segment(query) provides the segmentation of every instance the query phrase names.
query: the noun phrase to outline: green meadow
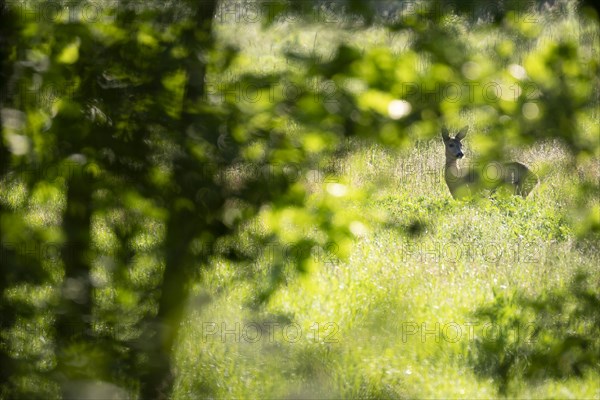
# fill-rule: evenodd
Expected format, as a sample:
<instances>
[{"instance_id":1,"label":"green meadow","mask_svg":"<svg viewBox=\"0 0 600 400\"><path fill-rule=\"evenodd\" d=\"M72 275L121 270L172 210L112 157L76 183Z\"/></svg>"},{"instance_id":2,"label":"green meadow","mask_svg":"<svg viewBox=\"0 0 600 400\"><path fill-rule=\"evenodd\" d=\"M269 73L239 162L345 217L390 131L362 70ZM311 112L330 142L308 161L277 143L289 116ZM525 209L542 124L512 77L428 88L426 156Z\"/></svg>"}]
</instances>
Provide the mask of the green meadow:
<instances>
[{"instance_id":1,"label":"green meadow","mask_svg":"<svg viewBox=\"0 0 600 400\"><path fill-rule=\"evenodd\" d=\"M524 324L520 329L474 316L475 309L499 296L511 297L517 290L538 297L553 290L565 288L579 268L592 272L589 278L596 286L599 278L597 243L580 244L568 222L573 211L573 184L581 175L569 166L567 154L555 143L543 143L522 151L520 159L543 172L540 184L529 197L488 198L469 202L452 200L443 179L443 145L440 139L426 142L404 153L393 152L374 146L356 146L339 166L343 173L332 182L315 184L315 197L331 185L342 184L369 192L364 203L338 198L346 206L388 223L361 232L346 260L338 260L334 250L315 253L315 271L295 278L292 273L265 308L257 311L239 305L251 303L261 281L268 278L265 266L290 249L265 245L255 265L238 265L218 260L201 276L189 305L189 316L176 352L181 374L176 387L177 398L193 398L198 392L217 398L498 398L495 380L476 373L477 342L494 340L502 329L516 341L526 343L543 339L533 336L533 326ZM545 379L531 383L516 375L510 384L510 398L597 398L600 389L597 370L589 370L583 378ZM599 176L597 162L579 172ZM415 234L404 228L420 224ZM248 273L257 278L247 282Z\"/></svg>"},{"instance_id":2,"label":"green meadow","mask_svg":"<svg viewBox=\"0 0 600 400\"><path fill-rule=\"evenodd\" d=\"M347 8L313 6L311 18L256 16L252 7L239 14L240 3L225 0L212 18L209 33L193 29L194 1L160 7L92 23L26 20L8 54L11 82L24 82L29 94L2 100L3 137L0 194L2 241L2 334L0 398L131 398L216 399L457 399L534 398L596 399L600 397L600 176L599 19L580 2L540 2L500 15L498 22L479 8L432 15L406 11L401 24L382 17L389 3L379 1L375 19L357 2L337 2ZM454 133L468 124L462 165L480 168L493 159L522 161L539 177L539 183L527 198L486 190L464 199L453 199L446 184L442 126ZM36 82L45 90L67 85L73 98L57 93L50 105L29 93Z\"/></svg>"}]
</instances>

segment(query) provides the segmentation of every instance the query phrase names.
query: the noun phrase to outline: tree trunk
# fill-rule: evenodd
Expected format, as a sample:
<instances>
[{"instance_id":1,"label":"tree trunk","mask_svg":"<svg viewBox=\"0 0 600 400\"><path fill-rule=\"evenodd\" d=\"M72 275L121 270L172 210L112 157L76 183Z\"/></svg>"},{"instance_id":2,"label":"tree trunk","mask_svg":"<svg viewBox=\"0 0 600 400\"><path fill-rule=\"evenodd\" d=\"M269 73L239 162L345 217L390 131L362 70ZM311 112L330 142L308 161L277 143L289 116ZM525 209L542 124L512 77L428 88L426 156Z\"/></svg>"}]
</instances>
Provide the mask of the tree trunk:
<instances>
[{"instance_id":1,"label":"tree trunk","mask_svg":"<svg viewBox=\"0 0 600 400\"><path fill-rule=\"evenodd\" d=\"M14 36L14 25L10 22L15 20L8 9L5 0L0 0L0 96L0 111L4 106L5 96L7 93L7 85L11 72L11 66L8 60L11 50L12 45L11 40ZM13 325L15 318L15 312L14 308L7 304L4 297L6 290L10 288L12 282L10 269L13 268L12 261L12 251L6 245L4 235L1 230L3 226L0 223L0 320L0 331ZM13 359L10 355L8 346L2 339L0 342L0 395L8 388L10 379L15 372L16 367ZM3 140L0 140L0 178L4 177L8 171L10 158L10 153ZM0 218L1 220L5 211L0 203ZM2 127L2 119L0 115L0 127Z\"/></svg>"},{"instance_id":2,"label":"tree trunk","mask_svg":"<svg viewBox=\"0 0 600 400\"><path fill-rule=\"evenodd\" d=\"M90 262L91 240L90 234L92 207L92 192L93 184L87 181L82 171L76 172L68 182L66 211L63 220L65 239L61 254L65 269L65 274L62 287L61 302L57 315L55 327L56 331L58 370L69 378L69 365L73 361L68 359L69 347L77 342L86 342L92 337L92 295L90 277Z\"/></svg>"},{"instance_id":3,"label":"tree trunk","mask_svg":"<svg viewBox=\"0 0 600 400\"><path fill-rule=\"evenodd\" d=\"M191 210L182 209L178 202L180 194L172 194L169 199L170 203L165 242L165 266L157 315L149 323L142 338L152 340L147 346L148 365L141 378L141 399L167 399L171 394L175 378L172 368L172 353L184 312L189 290L188 282L191 276L191 270L194 266L189 254L189 246L195 232L201 231L202 219ZM181 123L178 128L180 133L180 145L185 149L185 130L198 119L197 113L192 106L203 98L206 66L197 52L209 50L212 45L212 23L217 1L190 1L196 8L195 17L196 25L182 34L182 40L191 50L190 57L183 62L188 79L186 83ZM185 172L186 159L175 167L175 184L185 193L189 190L195 192L194 188L188 188L182 178ZM187 157L192 156L185 152Z\"/></svg>"},{"instance_id":4,"label":"tree trunk","mask_svg":"<svg viewBox=\"0 0 600 400\"><path fill-rule=\"evenodd\" d=\"M184 214L175 210L170 210L165 241L166 252L165 269L161 289L158 313L149 323L147 327L148 333L144 336L144 340L149 340L147 368L141 379L141 399L165 399L169 398L174 382L171 360L173 347L177 336L184 311L189 289L187 283L190 275L189 271L192 264L187 256L189 244L192 238L190 227L193 220Z\"/></svg>"}]
</instances>

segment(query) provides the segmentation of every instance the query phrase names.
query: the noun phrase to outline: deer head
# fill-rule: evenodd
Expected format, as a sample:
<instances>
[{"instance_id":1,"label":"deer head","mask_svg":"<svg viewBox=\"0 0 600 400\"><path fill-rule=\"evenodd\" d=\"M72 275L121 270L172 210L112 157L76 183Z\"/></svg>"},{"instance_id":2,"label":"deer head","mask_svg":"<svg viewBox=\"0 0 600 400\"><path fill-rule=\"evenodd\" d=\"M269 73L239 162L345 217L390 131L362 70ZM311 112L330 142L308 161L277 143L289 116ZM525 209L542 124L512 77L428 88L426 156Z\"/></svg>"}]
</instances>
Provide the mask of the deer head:
<instances>
[{"instance_id":1,"label":"deer head","mask_svg":"<svg viewBox=\"0 0 600 400\"><path fill-rule=\"evenodd\" d=\"M442 136L445 146L446 161L447 163L451 162L452 163L459 159L463 158L464 154L462 150L462 145L461 141L466 135L469 126L465 126L457 133L455 137L450 137L448 130L444 126L442 129Z\"/></svg>"}]
</instances>

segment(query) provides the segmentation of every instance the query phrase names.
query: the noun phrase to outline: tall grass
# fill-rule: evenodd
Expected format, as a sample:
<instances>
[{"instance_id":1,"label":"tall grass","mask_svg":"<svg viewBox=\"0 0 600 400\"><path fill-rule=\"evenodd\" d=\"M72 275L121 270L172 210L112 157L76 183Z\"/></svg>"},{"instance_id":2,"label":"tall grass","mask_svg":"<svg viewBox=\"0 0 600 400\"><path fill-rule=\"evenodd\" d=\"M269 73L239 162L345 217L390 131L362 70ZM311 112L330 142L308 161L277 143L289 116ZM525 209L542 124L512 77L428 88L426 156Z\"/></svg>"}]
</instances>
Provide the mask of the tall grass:
<instances>
[{"instance_id":1,"label":"tall grass","mask_svg":"<svg viewBox=\"0 0 600 400\"><path fill-rule=\"evenodd\" d=\"M534 295L565 286L578 268L589 270L596 281L600 277L598 252L578 245L569 223L571 184L580 179L581 171L571 168L566 151L556 142L540 143L515 155L540 171L541 183L527 200L515 197L466 202L452 200L442 176L443 150L441 140L421 143L403 154L353 142L353 149L339 164L340 180L369 191L371 195L364 212L377 214L385 223L361 236L348 260L333 262L325 257L317 273L289 280L262 310L240 306L251 302L259 283L238 280L251 269L264 279L272 253L266 250L258 263L252 266L218 262L204 272L190 305L190 317L183 332L178 351L180 374L176 393L178 398L193 398L200 393L216 398L497 398L495 382L476 375L472 362L475 340L492 334L489 328L472 316L477 307L498 295L523 290ZM584 379L548 380L532 385L518 378L513 384L511 394L520 398L596 398L600 393L597 374L589 373ZM599 177L597 164L584 172Z\"/></svg>"},{"instance_id":2,"label":"tall grass","mask_svg":"<svg viewBox=\"0 0 600 400\"><path fill-rule=\"evenodd\" d=\"M265 247L257 263L240 265L216 259L204 268L189 305L189 318L183 329L177 353L179 372L175 398L328 398L497 398L497 383L476 373L473 362L477 337L484 340L494 333L473 315L476 308L500 295L523 291L533 296L566 287L578 269L588 270L594 282L600 279L597 243L579 241L569 221L577 217L577 182L600 180L598 159L576 164L566 148L557 141L537 142L526 148L508 149L507 158L525 162L540 178L540 183L527 199L496 197L464 202L452 200L443 178L443 142L409 136L406 150L397 151L355 141L350 142L345 157L329 161L340 175L335 179L349 187L363 189L368 195L364 201L347 201L344 205L377 222L372 230L363 230L349 257L340 261L332 254L314 254L320 268L312 274L296 276L290 268L283 285L263 308L250 307L262 282L269 279L269 263L286 249ZM308 25L301 29L285 21L263 31L256 25L222 23L216 28L220 41L239 44L242 54L231 70L256 73L295 68L285 62L284 51L291 50L325 59L339 41L362 47L389 46L400 56L413 40L409 33L390 34L377 27L349 32L336 29L335 25ZM598 40L593 27L582 24L567 1L533 11L531 31L539 40L528 43L514 43L509 31L470 29L467 22L455 18L456 32L484 58L495 57L510 43L511 63L521 64L528 54L558 36L571 35L590 58L597 54ZM583 379L543 380L533 384L517 376L511 384L510 395L516 398L599 398L600 378L596 370L587 372ZM476 160L477 148L470 140L487 128L475 113L458 116L474 128L467 141L467 159ZM319 174L306 176L313 197L319 195L330 183ZM241 239L239 246L249 245Z\"/></svg>"}]
</instances>

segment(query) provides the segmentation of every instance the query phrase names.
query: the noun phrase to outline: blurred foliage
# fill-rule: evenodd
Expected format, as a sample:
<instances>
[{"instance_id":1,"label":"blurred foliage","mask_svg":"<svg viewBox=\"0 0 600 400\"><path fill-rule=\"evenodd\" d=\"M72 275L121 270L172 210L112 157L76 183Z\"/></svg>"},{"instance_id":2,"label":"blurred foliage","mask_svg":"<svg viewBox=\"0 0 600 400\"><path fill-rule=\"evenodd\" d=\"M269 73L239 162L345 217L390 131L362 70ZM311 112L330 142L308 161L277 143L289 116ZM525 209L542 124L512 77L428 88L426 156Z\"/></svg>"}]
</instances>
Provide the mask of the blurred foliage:
<instances>
[{"instance_id":1,"label":"blurred foliage","mask_svg":"<svg viewBox=\"0 0 600 400\"><path fill-rule=\"evenodd\" d=\"M528 24L522 10L509 2L491 11L477 1L475 9L456 9L444 2L414 2L418 7L407 16L402 3L384 2L338 1L325 13L321 2L265 2L264 28L277 24L283 15L298 13L298 25L325 24L328 17L337 16L337 28L352 35L373 24L412 38L401 55L386 46L364 48L340 41L328 60L297 47L284 54L289 67L270 73L246 73L226 78L243 60L235 44L215 43L214 26L222 7L238 4L226 1L143 2L123 0L116 3L98 0L92 18L84 1L1 3L2 144L1 149L2 309L3 327L0 366L4 396L52 397L85 391L118 391L120 387L146 398L168 397L173 382L171 354L182 318L190 285L215 254L249 262L255 255L231 244L255 217L263 222L250 239L256 246L276 242L296 250L288 253L297 274L315 270L314 248L344 259L353 241L374 218L346 206L346 201L364 197L344 183L328 183L323 193L314 194L304 178L340 152L348 136L356 136L393 147L407 147L413 140L436 137L442 124L459 126L468 112L476 114L475 129L487 129L480 139L484 157L503 157L507 148L543 138L559 138L568 146L576 163L600 156L597 134L598 108L598 58L579 46L578 37L561 36L557 42L538 43L535 35L541 24ZM600 210L590 194L598 194L598 182L584 180L579 189L578 231L584 239L600 231ZM285 259L275 259L255 302L262 305L285 279ZM28 351L16 351L14 328L31 322L44 340ZM459 32L472 28L483 37L498 33L495 53L482 55L475 43L466 43ZM571 9L566 23L581 23L580 31L598 36L597 15ZM215 101L209 77L221 77L225 95ZM513 42L533 48L523 60L512 59ZM254 89L256 101L240 102L241 87ZM273 89L283 83L296 88L294 97ZM14 291L37 293L40 297L23 302ZM425 229L419 221L406 225L415 236ZM249 166L255 168L255 174L231 173ZM90 381L102 381L108 386L88 388ZM44 212L31 214L36 206Z\"/></svg>"},{"instance_id":2,"label":"blurred foliage","mask_svg":"<svg viewBox=\"0 0 600 400\"><path fill-rule=\"evenodd\" d=\"M549 378L561 379L571 376L583 376L586 371L598 368L600 361L600 297L598 291L598 282L591 279L590 273L580 272L574 278L569 288L546 293L538 297L519 292L509 295L499 293L491 304L481 306L474 315L487 324L487 332L474 342L474 352L471 356L474 367L481 375L493 377L501 394L506 395L511 380L524 377L529 380L540 381Z\"/></svg>"}]
</instances>

